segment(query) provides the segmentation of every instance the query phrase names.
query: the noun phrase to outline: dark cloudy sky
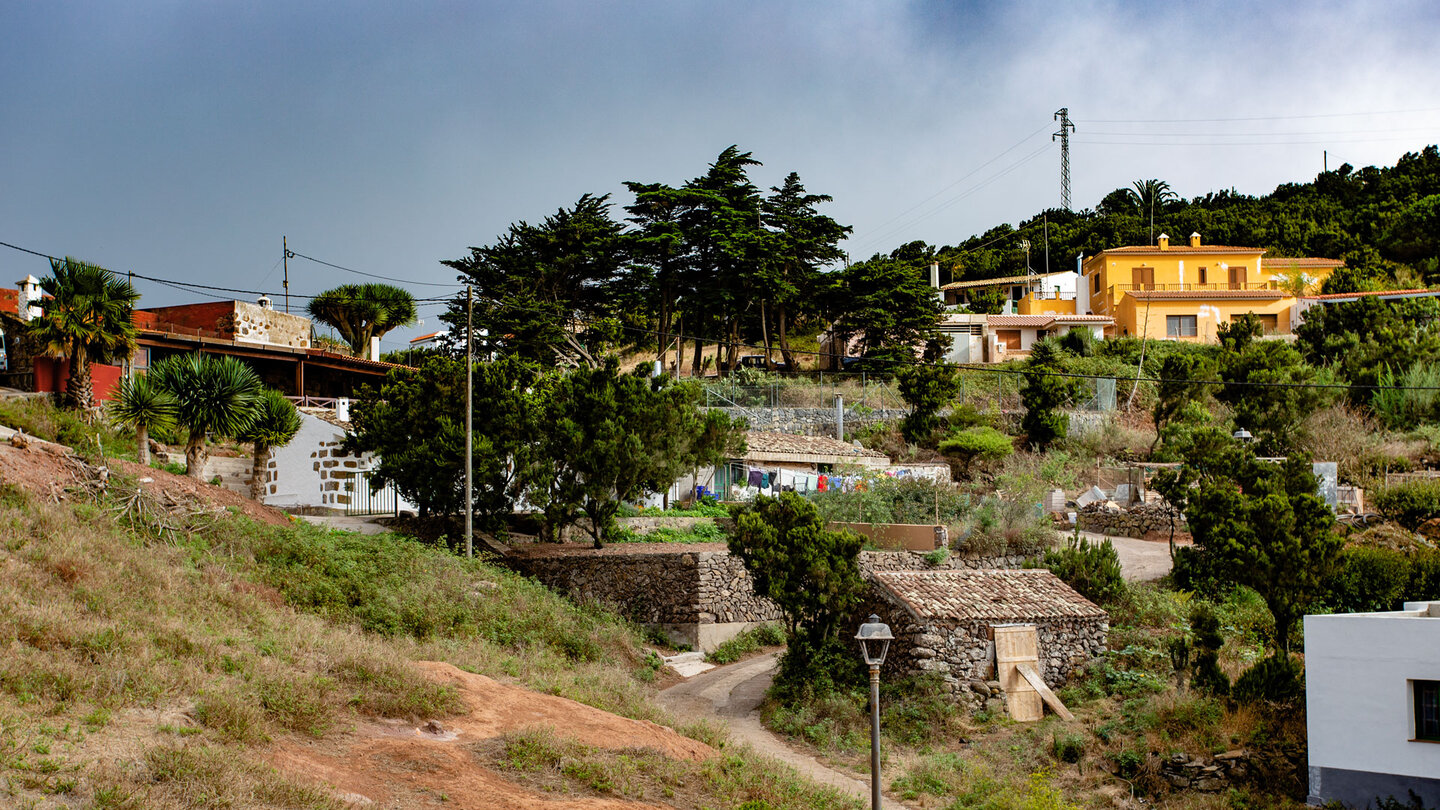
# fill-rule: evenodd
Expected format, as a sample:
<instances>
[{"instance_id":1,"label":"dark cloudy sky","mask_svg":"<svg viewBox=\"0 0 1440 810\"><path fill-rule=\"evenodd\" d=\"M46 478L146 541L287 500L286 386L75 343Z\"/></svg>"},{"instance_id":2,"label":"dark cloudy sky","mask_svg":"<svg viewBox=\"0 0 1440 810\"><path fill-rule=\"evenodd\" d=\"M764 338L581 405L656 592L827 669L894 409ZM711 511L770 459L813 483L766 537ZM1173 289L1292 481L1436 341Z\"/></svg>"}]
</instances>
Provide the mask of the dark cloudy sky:
<instances>
[{"instance_id":1,"label":"dark cloudy sky","mask_svg":"<svg viewBox=\"0 0 1440 810\"><path fill-rule=\"evenodd\" d=\"M1073 208L1092 207L1106 192L1140 178L1162 178L1186 198L1225 188L1261 195L1280 183L1313 179L1329 149L1331 164L1383 165L1440 139L1440 4L1429 0L1326 2L724 2L132 2L5 2L0 13L0 241L162 278L280 292L281 235L301 254L362 271L433 283L454 279L439 263L493 240L511 221L538 219L586 192L611 193L624 204L623 180L683 183L733 142L764 162L753 177L764 188L796 170L812 191L836 197L828 213L856 229L847 249L858 258L916 238L942 245L1059 204L1059 155L1051 113L1067 106L1078 130L1072 142ZM292 291L309 294L357 277L301 259L290 260ZM49 270L44 260L0 248L0 285ZM195 295L141 282L150 306L198 300ZM395 347L422 327L386 339ZM416 285L419 297L445 291Z\"/></svg>"}]
</instances>

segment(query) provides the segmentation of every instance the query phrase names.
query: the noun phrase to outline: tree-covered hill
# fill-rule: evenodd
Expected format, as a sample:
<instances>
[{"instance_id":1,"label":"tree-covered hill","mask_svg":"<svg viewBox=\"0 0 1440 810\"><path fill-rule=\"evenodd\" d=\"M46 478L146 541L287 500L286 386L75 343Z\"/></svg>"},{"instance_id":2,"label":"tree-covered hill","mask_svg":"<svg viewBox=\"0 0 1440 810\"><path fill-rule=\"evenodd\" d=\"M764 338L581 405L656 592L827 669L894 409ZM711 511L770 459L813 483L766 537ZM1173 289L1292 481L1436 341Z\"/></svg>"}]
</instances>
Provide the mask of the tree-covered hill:
<instances>
[{"instance_id":1,"label":"tree-covered hill","mask_svg":"<svg viewBox=\"0 0 1440 810\"><path fill-rule=\"evenodd\" d=\"M1152 243L1149 196L1154 195L1154 234L1167 233L1178 240L1198 231L1206 243L1267 248L1270 256L1309 256L1344 259L1351 271L1338 273L1329 288L1335 292L1397 282L1440 283L1440 151L1433 145L1403 156L1394 167L1368 167L1357 170L1347 163L1306 183L1286 183L1261 198L1224 190L1187 200L1167 196L1168 185L1140 181L1107 194L1092 208L1074 212L1053 208L1016 225L1001 224L952 246L938 248L911 242L894 253L923 261L938 260L942 267L942 281L983 279L1025 273L1026 254L1019 241L1031 240L1031 268L1043 271L1047 241L1051 271L1072 268L1076 257L1124 245Z\"/></svg>"}]
</instances>

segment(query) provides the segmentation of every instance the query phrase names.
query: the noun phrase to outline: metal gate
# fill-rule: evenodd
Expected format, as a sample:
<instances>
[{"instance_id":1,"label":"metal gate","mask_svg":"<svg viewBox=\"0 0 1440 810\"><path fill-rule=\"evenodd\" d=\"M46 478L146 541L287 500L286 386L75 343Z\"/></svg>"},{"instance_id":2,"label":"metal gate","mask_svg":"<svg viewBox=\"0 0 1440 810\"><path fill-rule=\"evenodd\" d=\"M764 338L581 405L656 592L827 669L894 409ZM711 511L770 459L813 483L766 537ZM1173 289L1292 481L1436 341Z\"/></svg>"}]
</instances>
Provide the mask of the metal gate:
<instances>
[{"instance_id":1,"label":"metal gate","mask_svg":"<svg viewBox=\"0 0 1440 810\"><path fill-rule=\"evenodd\" d=\"M366 473L358 473L344 485L350 497L345 507L346 516L392 515L397 513L399 496L393 481L381 489L373 489Z\"/></svg>"}]
</instances>

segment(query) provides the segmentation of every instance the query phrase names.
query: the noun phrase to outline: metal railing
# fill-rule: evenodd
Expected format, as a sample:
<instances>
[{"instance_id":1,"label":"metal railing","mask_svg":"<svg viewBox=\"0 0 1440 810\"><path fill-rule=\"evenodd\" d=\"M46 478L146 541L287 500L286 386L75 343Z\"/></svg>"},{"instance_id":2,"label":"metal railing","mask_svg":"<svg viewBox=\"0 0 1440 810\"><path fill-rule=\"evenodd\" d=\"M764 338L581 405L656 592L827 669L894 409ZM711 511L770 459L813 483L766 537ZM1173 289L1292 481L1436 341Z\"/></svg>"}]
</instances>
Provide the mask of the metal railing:
<instances>
[{"instance_id":1,"label":"metal railing","mask_svg":"<svg viewBox=\"0 0 1440 810\"><path fill-rule=\"evenodd\" d=\"M1114 284L1109 286L1109 293L1112 298L1118 293L1137 291L1275 291L1279 289L1276 281L1264 282L1176 283L1136 284Z\"/></svg>"},{"instance_id":2,"label":"metal railing","mask_svg":"<svg viewBox=\"0 0 1440 810\"><path fill-rule=\"evenodd\" d=\"M377 490L373 488L367 475L361 471L344 483L350 500L345 506L346 516L392 515L397 513L399 500L398 492L393 482Z\"/></svg>"}]
</instances>

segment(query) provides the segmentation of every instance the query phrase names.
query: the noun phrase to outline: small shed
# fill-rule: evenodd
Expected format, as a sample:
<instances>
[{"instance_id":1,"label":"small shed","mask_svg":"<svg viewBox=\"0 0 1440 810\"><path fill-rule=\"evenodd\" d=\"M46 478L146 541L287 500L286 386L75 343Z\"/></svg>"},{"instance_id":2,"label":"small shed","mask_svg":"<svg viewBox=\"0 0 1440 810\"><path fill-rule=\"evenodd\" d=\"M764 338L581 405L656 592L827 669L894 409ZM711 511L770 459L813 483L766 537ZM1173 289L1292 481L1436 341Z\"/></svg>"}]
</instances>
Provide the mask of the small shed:
<instances>
[{"instance_id":1,"label":"small shed","mask_svg":"<svg viewBox=\"0 0 1440 810\"><path fill-rule=\"evenodd\" d=\"M957 694L996 679L996 628L1033 625L1038 646L1035 667L1047 686L1060 687L1076 667L1098 656L1106 649L1109 615L1046 569L1012 570L941 570L873 572L876 600L875 610L891 627L896 637L885 666L896 675L938 673Z\"/></svg>"}]
</instances>

